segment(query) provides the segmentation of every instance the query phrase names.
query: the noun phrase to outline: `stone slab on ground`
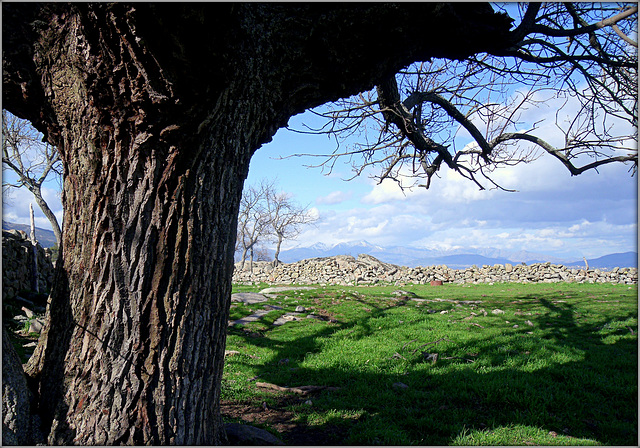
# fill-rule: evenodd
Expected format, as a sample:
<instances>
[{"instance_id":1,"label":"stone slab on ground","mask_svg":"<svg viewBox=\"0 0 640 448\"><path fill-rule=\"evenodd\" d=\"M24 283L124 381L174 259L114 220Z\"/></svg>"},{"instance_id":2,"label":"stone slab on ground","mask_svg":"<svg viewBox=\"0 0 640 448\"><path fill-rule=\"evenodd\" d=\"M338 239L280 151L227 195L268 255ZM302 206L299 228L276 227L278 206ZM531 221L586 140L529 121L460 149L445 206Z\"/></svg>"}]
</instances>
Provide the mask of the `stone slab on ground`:
<instances>
[{"instance_id":1,"label":"stone slab on ground","mask_svg":"<svg viewBox=\"0 0 640 448\"><path fill-rule=\"evenodd\" d=\"M248 292L250 293L236 293L232 294L231 298L231 302L242 302L246 304L252 304L264 302L269 298L260 293Z\"/></svg>"},{"instance_id":2,"label":"stone slab on ground","mask_svg":"<svg viewBox=\"0 0 640 448\"><path fill-rule=\"evenodd\" d=\"M266 310L283 310L283 308L279 306L266 304L267 305L263 305L263 308Z\"/></svg>"},{"instance_id":3,"label":"stone slab on ground","mask_svg":"<svg viewBox=\"0 0 640 448\"><path fill-rule=\"evenodd\" d=\"M259 294L271 294L281 292L289 291L306 290L310 290L317 289L316 287L298 286L282 286L280 287L269 287L260 291L259 290Z\"/></svg>"},{"instance_id":4,"label":"stone slab on ground","mask_svg":"<svg viewBox=\"0 0 640 448\"><path fill-rule=\"evenodd\" d=\"M302 314L293 312L291 313L287 313L282 316L273 322L273 325L276 326L284 325L285 323L297 320L299 320L302 318Z\"/></svg>"},{"instance_id":5,"label":"stone slab on ground","mask_svg":"<svg viewBox=\"0 0 640 448\"><path fill-rule=\"evenodd\" d=\"M249 322L254 322L258 320L265 315L271 311L272 310L258 310L253 314L231 322L230 321L229 326L236 325L240 325L245 324Z\"/></svg>"}]
</instances>

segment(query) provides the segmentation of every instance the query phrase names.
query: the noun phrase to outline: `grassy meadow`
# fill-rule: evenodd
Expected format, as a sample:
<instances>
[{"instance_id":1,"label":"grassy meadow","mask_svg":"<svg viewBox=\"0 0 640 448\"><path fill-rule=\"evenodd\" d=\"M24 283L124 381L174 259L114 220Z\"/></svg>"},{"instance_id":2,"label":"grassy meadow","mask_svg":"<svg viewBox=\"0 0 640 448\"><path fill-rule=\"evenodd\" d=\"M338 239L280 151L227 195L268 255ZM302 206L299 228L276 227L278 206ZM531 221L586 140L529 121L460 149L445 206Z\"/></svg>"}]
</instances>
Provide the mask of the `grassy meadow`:
<instances>
[{"instance_id":1,"label":"grassy meadow","mask_svg":"<svg viewBox=\"0 0 640 448\"><path fill-rule=\"evenodd\" d=\"M638 445L638 316L637 285L585 284L521 284L361 287L327 286L311 290L282 292L268 302L251 305L233 304L231 314L232 321L251 314L269 304L283 309L272 311L258 321L229 327L222 395L223 403L275 411L287 418L273 419L260 418L261 413L225 415L225 421L246 422L272 431L287 443L295 443L294 432L308 430L327 435L322 444L345 445ZM306 308L299 319L280 326L271 325L277 318L299 306ZM283 387L326 386L330 388L307 393L267 389L262 382ZM234 286L234 292L256 292L268 285ZM309 312L320 318L305 318Z\"/></svg>"}]
</instances>

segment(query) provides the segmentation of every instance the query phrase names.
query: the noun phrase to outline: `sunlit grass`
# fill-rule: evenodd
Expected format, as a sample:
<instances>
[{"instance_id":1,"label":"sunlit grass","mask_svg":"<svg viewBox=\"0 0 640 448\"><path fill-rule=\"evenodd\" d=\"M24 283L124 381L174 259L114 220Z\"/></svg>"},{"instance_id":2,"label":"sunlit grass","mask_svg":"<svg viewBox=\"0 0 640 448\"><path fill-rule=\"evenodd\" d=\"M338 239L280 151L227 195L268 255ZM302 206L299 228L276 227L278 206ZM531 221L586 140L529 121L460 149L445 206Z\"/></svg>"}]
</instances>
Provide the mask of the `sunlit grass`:
<instances>
[{"instance_id":1,"label":"sunlit grass","mask_svg":"<svg viewBox=\"0 0 640 448\"><path fill-rule=\"evenodd\" d=\"M505 426L481 430L470 430L465 427L452 443L452 445L463 446L475 445L494 446L517 446L538 445L585 446L602 445L596 441L589 439L570 437L563 434L558 434L553 431L547 431L541 428L519 425Z\"/></svg>"},{"instance_id":2,"label":"sunlit grass","mask_svg":"<svg viewBox=\"0 0 640 448\"><path fill-rule=\"evenodd\" d=\"M310 397L314 405L288 404L299 422L321 427L329 422L346 427L348 436L335 444L456 445L637 445L638 374L637 355L637 286L618 285L565 284L541 285L498 284L491 286L408 286L401 288L419 299L450 301L418 301L397 298L394 287L319 287L314 290L284 293L268 302L285 308L280 312L271 312L261 321L229 329L227 349L241 352L226 359L222 399L277 404L278 398L288 394L257 388L256 380L286 386L335 386L340 390L319 392ZM325 316L325 320L303 318L278 327L271 323L284 312L292 312L298 304L317 315ZM483 303L454 303L450 300L479 301ZM395 387L402 382L407 388Z\"/></svg>"}]
</instances>

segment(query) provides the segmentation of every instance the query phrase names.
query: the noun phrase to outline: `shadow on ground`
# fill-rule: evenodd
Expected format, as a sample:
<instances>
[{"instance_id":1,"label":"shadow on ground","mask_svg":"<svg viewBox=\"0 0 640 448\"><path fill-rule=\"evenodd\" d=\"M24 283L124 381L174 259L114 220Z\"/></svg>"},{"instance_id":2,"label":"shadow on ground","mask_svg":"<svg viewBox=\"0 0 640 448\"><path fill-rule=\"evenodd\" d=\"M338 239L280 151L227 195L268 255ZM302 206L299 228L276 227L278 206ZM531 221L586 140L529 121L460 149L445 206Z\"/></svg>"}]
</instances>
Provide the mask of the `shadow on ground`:
<instances>
[{"instance_id":1,"label":"shadow on ground","mask_svg":"<svg viewBox=\"0 0 640 448\"><path fill-rule=\"evenodd\" d=\"M638 441L637 422L638 399L636 385L634 395L625 395L622 387L630 388L629 372L636 372L633 384L637 384L638 340L620 339L614 343L604 343L598 332L612 321L612 316L603 315L587 324L572 304L559 301L559 296L514 296L524 306L536 303L547 311L536 317L536 325L543 333L537 344L549 354L549 362L533 365L528 350L504 349L502 342L484 336L479 329L474 344L480 353L458 358L438 360L438 368L456 364L443 375L441 369L424 369L424 359L405 359L407 367L402 373L361 369L357 366L337 365L327 369L298 367L302 360L323 348L320 340L351 329L350 338L363 338L377 330L372 321L407 301L397 300L386 306L365 302L371 310L370 316L348 323L340 322L319 326L314 333L286 343L271 341L268 330L259 338L251 337L239 328L231 328L229 333L244 337L247 345L267 346L278 351L271 361L259 366L258 381L278 378L278 384L298 385L309 384L341 387L336 391L324 391L304 397L274 392L274 401L265 409L265 403L248 402L244 403L222 402L222 413L228 419L264 424L278 431L286 444L294 445L396 444L449 445L461 436L476 431L491 431L499 428L521 426L541 428L548 432L611 445L636 445ZM330 417L315 426L312 412L296 412L308 399L322 408L345 412L354 418ZM560 362L553 354L567 350L582 353L581 361ZM515 331L516 337L526 339L531 328L524 327ZM398 391L393 385L400 382L409 387ZM276 361L291 360L283 366ZM468 362L482 358L482 363Z\"/></svg>"}]
</instances>

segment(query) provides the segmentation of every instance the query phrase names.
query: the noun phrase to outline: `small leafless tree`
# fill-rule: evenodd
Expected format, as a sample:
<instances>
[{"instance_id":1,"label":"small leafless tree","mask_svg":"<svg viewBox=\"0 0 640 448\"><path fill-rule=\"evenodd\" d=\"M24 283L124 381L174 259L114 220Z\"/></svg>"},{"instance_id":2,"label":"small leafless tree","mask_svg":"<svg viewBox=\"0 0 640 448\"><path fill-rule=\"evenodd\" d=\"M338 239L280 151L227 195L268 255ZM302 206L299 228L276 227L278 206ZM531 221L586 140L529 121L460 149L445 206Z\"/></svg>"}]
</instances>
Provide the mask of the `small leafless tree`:
<instances>
[{"instance_id":1,"label":"small leafless tree","mask_svg":"<svg viewBox=\"0 0 640 448\"><path fill-rule=\"evenodd\" d=\"M294 239L299 235L304 225L313 223L318 219L309 213L308 207L301 206L294 201L290 193L280 191L275 180L262 180L258 186L248 186L243 192L238 221L238 235L236 243L236 250L242 250L241 263L242 270L248 254L251 262L254 258L254 250L259 242L271 241L276 243L276 247L274 259L274 266L279 263L279 256L282 242L286 239Z\"/></svg>"},{"instance_id":2,"label":"small leafless tree","mask_svg":"<svg viewBox=\"0 0 640 448\"><path fill-rule=\"evenodd\" d=\"M546 153L556 158L574 175L614 162L631 163L632 174L637 168L637 43L630 38L637 31L637 7L617 4L531 3L519 5L520 23L514 31L519 40L511 48L490 54L477 54L460 61L436 60L416 64L380 83L371 91L333 103L329 108L316 113L325 119L324 127L299 131L334 135L337 145L333 153L321 155L325 160L318 165L331 172L338 159L349 158L356 176L376 170L372 176L380 182L386 179L394 180L403 188L417 186L429 187L433 178L443 165L475 183L481 190L486 187L508 190L496 182L491 174L498 168L529 162ZM560 145L550 143L542 132L542 122L526 122L522 118L526 112L550 100L560 104L555 112L555 126L565 138ZM344 144L352 136L358 137L356 144Z\"/></svg>"},{"instance_id":3,"label":"small leafless tree","mask_svg":"<svg viewBox=\"0 0 640 448\"><path fill-rule=\"evenodd\" d=\"M53 176L60 180L62 175L62 163L55 147L47 143L43 143L35 130L27 120L22 120L3 110L2 115L2 133L3 165L13 171L17 176L17 181L13 183L7 182L3 176L3 192L13 189L25 187L32 193L38 205L51 224L59 248L62 240L60 227L55 215L43 197L42 192L42 185L47 178Z\"/></svg>"},{"instance_id":4,"label":"small leafless tree","mask_svg":"<svg viewBox=\"0 0 640 448\"><path fill-rule=\"evenodd\" d=\"M310 214L308 208L301 206L294 202L291 194L284 192L277 192L276 188L271 188L267 193L267 200L266 202L269 214L269 219L272 236L276 243L276 248L274 258L274 265L278 266L281 246L284 239L295 239L300 233L304 225L311 224L317 221L317 218Z\"/></svg>"},{"instance_id":5,"label":"small leafless tree","mask_svg":"<svg viewBox=\"0 0 640 448\"><path fill-rule=\"evenodd\" d=\"M238 218L237 245L242 249L241 266L243 270L248 254L250 258L250 270L252 270L252 265L254 257L254 249L259 241L266 236L270 226L270 222L268 208L265 203L268 196L267 191L272 188L272 184L262 180L259 186L249 186L244 189L241 200Z\"/></svg>"},{"instance_id":6,"label":"small leafless tree","mask_svg":"<svg viewBox=\"0 0 640 448\"><path fill-rule=\"evenodd\" d=\"M256 249L255 250L255 260L258 261L269 261L270 258L268 253L268 249L263 246L261 246Z\"/></svg>"}]
</instances>

